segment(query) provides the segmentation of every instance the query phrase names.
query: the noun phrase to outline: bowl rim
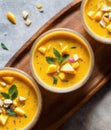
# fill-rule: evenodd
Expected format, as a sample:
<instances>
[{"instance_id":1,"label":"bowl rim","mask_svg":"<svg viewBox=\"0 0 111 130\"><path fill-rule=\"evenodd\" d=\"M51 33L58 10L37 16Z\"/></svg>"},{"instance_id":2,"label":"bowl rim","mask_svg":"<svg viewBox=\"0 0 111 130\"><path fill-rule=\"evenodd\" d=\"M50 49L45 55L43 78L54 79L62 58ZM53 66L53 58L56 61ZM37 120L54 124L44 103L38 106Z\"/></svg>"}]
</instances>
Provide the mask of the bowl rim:
<instances>
[{"instance_id":1,"label":"bowl rim","mask_svg":"<svg viewBox=\"0 0 111 130\"><path fill-rule=\"evenodd\" d=\"M32 83L35 90L36 88L36 91L38 99L38 110L31 121L32 122L28 122L30 123L25 126L26 127L21 128L21 130L25 130L30 129L33 127L34 127L34 126L37 122L39 119L42 109L42 96L39 88L37 84L31 76L27 73L22 70L18 69L19 68L9 67L2 67L4 68L0 68L0 71L5 71L3 70L7 71L11 71L16 73L16 72L22 75L26 78L30 80Z\"/></svg>"},{"instance_id":2,"label":"bowl rim","mask_svg":"<svg viewBox=\"0 0 111 130\"><path fill-rule=\"evenodd\" d=\"M81 6L80 10L83 23L83 25L85 29L91 37L95 39L95 40L104 44L111 44L111 39L107 38L104 37L104 38L100 36L93 32L87 24L87 23L84 17L84 12L83 14L85 7L85 5L88 0L82 0Z\"/></svg>"},{"instance_id":3,"label":"bowl rim","mask_svg":"<svg viewBox=\"0 0 111 130\"><path fill-rule=\"evenodd\" d=\"M51 29L45 32L38 37L33 44L33 45L30 52L30 66L32 74L34 78L38 83L40 86L47 90L51 92L58 93L66 93L71 92L78 89L84 85L82 84L85 84L89 78L93 70L94 64L94 56L93 51L89 43L81 34L74 30L67 28L54 28L56 29ZM41 80L38 75L34 73L33 62L33 51L35 47L36 49L36 45L39 40L40 39L49 33L53 32L56 31L67 31L72 33L77 37L78 37L83 41L84 41L87 46L87 50L88 49L91 60L91 64L89 68L89 70L86 76L82 79L80 83L75 84L74 86L65 88L66 89L62 88L52 87L49 85L48 85Z\"/></svg>"}]
</instances>

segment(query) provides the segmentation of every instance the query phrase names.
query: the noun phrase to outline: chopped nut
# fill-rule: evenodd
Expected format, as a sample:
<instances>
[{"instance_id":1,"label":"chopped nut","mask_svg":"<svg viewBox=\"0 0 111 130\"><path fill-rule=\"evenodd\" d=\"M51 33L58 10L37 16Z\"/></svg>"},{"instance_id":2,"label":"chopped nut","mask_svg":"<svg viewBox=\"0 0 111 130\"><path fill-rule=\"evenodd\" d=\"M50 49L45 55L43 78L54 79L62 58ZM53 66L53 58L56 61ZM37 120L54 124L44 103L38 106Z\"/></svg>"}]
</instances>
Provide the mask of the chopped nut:
<instances>
[{"instance_id":1,"label":"chopped nut","mask_svg":"<svg viewBox=\"0 0 111 130\"><path fill-rule=\"evenodd\" d=\"M23 18L26 20L28 18L29 14L27 11L23 11L22 14Z\"/></svg>"},{"instance_id":2,"label":"chopped nut","mask_svg":"<svg viewBox=\"0 0 111 130\"><path fill-rule=\"evenodd\" d=\"M26 27L27 26L30 26L32 22L30 19L27 19L25 22Z\"/></svg>"},{"instance_id":3,"label":"chopped nut","mask_svg":"<svg viewBox=\"0 0 111 130\"><path fill-rule=\"evenodd\" d=\"M12 100L10 99L5 99L4 102L4 104L8 104L6 105L11 104L12 104Z\"/></svg>"},{"instance_id":4,"label":"chopped nut","mask_svg":"<svg viewBox=\"0 0 111 130\"><path fill-rule=\"evenodd\" d=\"M68 63L67 63L63 65L60 70L63 72L71 74L75 74L75 71L73 67Z\"/></svg>"},{"instance_id":5,"label":"chopped nut","mask_svg":"<svg viewBox=\"0 0 111 130\"><path fill-rule=\"evenodd\" d=\"M103 5L101 10L104 11L108 11L108 8L106 4Z\"/></svg>"},{"instance_id":6,"label":"chopped nut","mask_svg":"<svg viewBox=\"0 0 111 130\"><path fill-rule=\"evenodd\" d=\"M14 15L15 14L13 14L10 12L9 11L6 15L7 19L14 24L16 24L16 19Z\"/></svg>"},{"instance_id":7,"label":"chopped nut","mask_svg":"<svg viewBox=\"0 0 111 130\"><path fill-rule=\"evenodd\" d=\"M19 101L23 102L27 99L24 97L20 96L18 97Z\"/></svg>"},{"instance_id":8,"label":"chopped nut","mask_svg":"<svg viewBox=\"0 0 111 130\"><path fill-rule=\"evenodd\" d=\"M77 61L79 58L77 54L75 54L73 55L74 61Z\"/></svg>"},{"instance_id":9,"label":"chopped nut","mask_svg":"<svg viewBox=\"0 0 111 130\"><path fill-rule=\"evenodd\" d=\"M101 27L105 28L106 27L106 23L102 20L99 21L101 22L99 22L101 26Z\"/></svg>"},{"instance_id":10,"label":"chopped nut","mask_svg":"<svg viewBox=\"0 0 111 130\"><path fill-rule=\"evenodd\" d=\"M6 87L7 84L5 82L1 81L0 80L0 84L2 87Z\"/></svg>"}]
</instances>

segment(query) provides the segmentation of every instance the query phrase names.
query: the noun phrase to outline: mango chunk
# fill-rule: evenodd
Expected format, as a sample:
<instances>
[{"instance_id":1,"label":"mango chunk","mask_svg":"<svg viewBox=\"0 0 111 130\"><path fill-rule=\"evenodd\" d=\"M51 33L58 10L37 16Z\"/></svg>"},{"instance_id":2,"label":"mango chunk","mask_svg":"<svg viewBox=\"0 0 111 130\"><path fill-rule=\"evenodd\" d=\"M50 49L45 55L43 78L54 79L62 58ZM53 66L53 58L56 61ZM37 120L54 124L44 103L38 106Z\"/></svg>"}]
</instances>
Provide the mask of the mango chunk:
<instances>
[{"instance_id":1,"label":"mango chunk","mask_svg":"<svg viewBox=\"0 0 111 130\"><path fill-rule=\"evenodd\" d=\"M16 24L16 19L14 15L10 12L9 11L6 15L7 19L14 24Z\"/></svg>"},{"instance_id":2,"label":"mango chunk","mask_svg":"<svg viewBox=\"0 0 111 130\"><path fill-rule=\"evenodd\" d=\"M62 50L61 51L62 54L67 54L68 52L68 46L64 46Z\"/></svg>"},{"instance_id":3,"label":"mango chunk","mask_svg":"<svg viewBox=\"0 0 111 130\"><path fill-rule=\"evenodd\" d=\"M46 73L48 74L53 73L57 71L57 65L53 64L49 65Z\"/></svg>"},{"instance_id":4,"label":"mango chunk","mask_svg":"<svg viewBox=\"0 0 111 130\"><path fill-rule=\"evenodd\" d=\"M102 18L103 12L102 11L98 11L94 16L95 21L97 21L97 22L101 20Z\"/></svg>"},{"instance_id":5,"label":"mango chunk","mask_svg":"<svg viewBox=\"0 0 111 130\"><path fill-rule=\"evenodd\" d=\"M13 99L13 104L14 106L18 106L18 103L16 99L14 101Z\"/></svg>"},{"instance_id":6,"label":"mango chunk","mask_svg":"<svg viewBox=\"0 0 111 130\"><path fill-rule=\"evenodd\" d=\"M18 107L17 106L14 110L19 116L23 116L25 113L25 112L22 108Z\"/></svg>"},{"instance_id":7,"label":"mango chunk","mask_svg":"<svg viewBox=\"0 0 111 130\"><path fill-rule=\"evenodd\" d=\"M8 115L2 114L0 116L0 124L5 125L8 119Z\"/></svg>"},{"instance_id":8,"label":"mango chunk","mask_svg":"<svg viewBox=\"0 0 111 130\"><path fill-rule=\"evenodd\" d=\"M109 32L111 33L111 24L109 24L106 28L108 31Z\"/></svg>"},{"instance_id":9,"label":"mango chunk","mask_svg":"<svg viewBox=\"0 0 111 130\"><path fill-rule=\"evenodd\" d=\"M42 52L40 53L45 54L46 50L46 48L41 46L41 47L38 48L39 52Z\"/></svg>"},{"instance_id":10,"label":"mango chunk","mask_svg":"<svg viewBox=\"0 0 111 130\"><path fill-rule=\"evenodd\" d=\"M79 68L80 65L79 62L76 62L72 65L75 70Z\"/></svg>"},{"instance_id":11,"label":"mango chunk","mask_svg":"<svg viewBox=\"0 0 111 130\"><path fill-rule=\"evenodd\" d=\"M110 22L109 18L105 17L103 17L104 22L107 24Z\"/></svg>"},{"instance_id":12,"label":"mango chunk","mask_svg":"<svg viewBox=\"0 0 111 130\"><path fill-rule=\"evenodd\" d=\"M10 84L14 81L14 77L2 77L2 78L6 83Z\"/></svg>"},{"instance_id":13,"label":"mango chunk","mask_svg":"<svg viewBox=\"0 0 111 130\"><path fill-rule=\"evenodd\" d=\"M63 72L71 74L75 74L75 71L73 67L68 63L67 63L63 65L60 70Z\"/></svg>"},{"instance_id":14,"label":"mango chunk","mask_svg":"<svg viewBox=\"0 0 111 130\"><path fill-rule=\"evenodd\" d=\"M60 71L59 75L58 75L61 80L66 80L66 76L65 73L61 72Z\"/></svg>"},{"instance_id":15,"label":"mango chunk","mask_svg":"<svg viewBox=\"0 0 111 130\"><path fill-rule=\"evenodd\" d=\"M95 11L89 11L87 15L90 17L88 18L94 19Z\"/></svg>"}]
</instances>

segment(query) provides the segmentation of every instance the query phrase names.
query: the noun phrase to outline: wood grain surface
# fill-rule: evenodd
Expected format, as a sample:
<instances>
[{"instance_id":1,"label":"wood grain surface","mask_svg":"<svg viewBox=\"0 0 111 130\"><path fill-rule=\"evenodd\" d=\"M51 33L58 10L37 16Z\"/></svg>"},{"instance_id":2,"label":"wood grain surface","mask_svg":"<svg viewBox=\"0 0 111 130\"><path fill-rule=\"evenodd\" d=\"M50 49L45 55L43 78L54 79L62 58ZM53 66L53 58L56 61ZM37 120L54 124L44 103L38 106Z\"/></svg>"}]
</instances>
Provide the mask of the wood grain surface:
<instances>
[{"instance_id":1,"label":"wood grain surface","mask_svg":"<svg viewBox=\"0 0 111 130\"><path fill-rule=\"evenodd\" d=\"M40 119L39 120L32 130L56 130L76 111L93 96L96 92L100 90L111 77L111 55L110 57L111 51L111 46L109 45L102 44L96 41L88 35L88 34L85 30L82 23L81 13L80 12L81 0L75 0L63 9L51 19L25 43L21 49L12 57L6 65L6 66L10 67L14 67L22 70L26 72L32 76L29 63L30 59L30 50L33 44L33 43L41 34L50 29L61 27L69 28L75 30L80 33L88 40L91 45L94 52L95 59L95 63L93 72L90 78L86 84L81 88L73 92L62 94L51 93L44 89L40 86L39 87L42 93L43 101L43 107Z\"/></svg>"}]
</instances>

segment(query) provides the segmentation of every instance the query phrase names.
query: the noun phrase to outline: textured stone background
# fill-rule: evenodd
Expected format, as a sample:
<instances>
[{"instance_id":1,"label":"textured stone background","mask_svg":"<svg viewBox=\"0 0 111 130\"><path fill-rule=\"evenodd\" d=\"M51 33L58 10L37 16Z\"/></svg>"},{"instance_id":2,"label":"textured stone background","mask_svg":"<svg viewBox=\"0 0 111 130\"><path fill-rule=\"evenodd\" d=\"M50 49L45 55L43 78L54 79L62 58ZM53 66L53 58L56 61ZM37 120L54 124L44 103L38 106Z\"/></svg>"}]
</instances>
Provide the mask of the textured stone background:
<instances>
[{"instance_id":1,"label":"textured stone background","mask_svg":"<svg viewBox=\"0 0 111 130\"><path fill-rule=\"evenodd\" d=\"M0 0L0 43L2 42L8 47L9 51L7 51L3 50L0 46L0 67L4 67L4 66L8 61L15 53L32 35L47 21L59 11L69 3L73 0ZM103 89L99 92L87 103L77 112L64 124L63 129L64 130L111 130L111 83L106 84ZM24 21L22 17L22 11L24 11L25 10L29 12L29 16L32 21L32 23L30 27L28 27L24 25ZM17 24L15 25L11 24L6 18L5 14L9 11L10 11L15 14L15 15L17 19ZM40 13L38 9L36 7L39 3L43 4L43 7L44 13ZM3 34L7 34L6 36Z\"/></svg>"}]
</instances>

